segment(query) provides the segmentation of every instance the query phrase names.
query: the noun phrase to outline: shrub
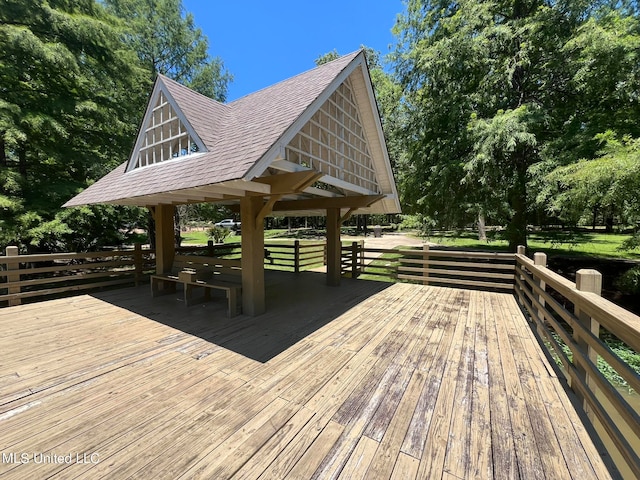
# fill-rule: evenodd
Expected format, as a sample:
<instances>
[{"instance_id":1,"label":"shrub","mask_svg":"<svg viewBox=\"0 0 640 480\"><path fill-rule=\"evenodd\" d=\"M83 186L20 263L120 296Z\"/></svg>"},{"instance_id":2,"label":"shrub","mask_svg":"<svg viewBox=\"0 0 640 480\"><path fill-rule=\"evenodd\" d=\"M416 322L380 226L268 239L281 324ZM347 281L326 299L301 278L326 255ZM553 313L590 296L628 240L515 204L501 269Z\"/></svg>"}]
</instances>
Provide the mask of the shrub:
<instances>
[{"instance_id":1,"label":"shrub","mask_svg":"<svg viewBox=\"0 0 640 480\"><path fill-rule=\"evenodd\" d=\"M616 280L615 285L620 291L627 294L636 295L640 295L640 266L636 266L627 271L623 274Z\"/></svg>"},{"instance_id":2,"label":"shrub","mask_svg":"<svg viewBox=\"0 0 640 480\"><path fill-rule=\"evenodd\" d=\"M223 243L224 239L232 233L227 229L222 227L214 226L207 230L208 237L212 239L216 243Z\"/></svg>"}]
</instances>

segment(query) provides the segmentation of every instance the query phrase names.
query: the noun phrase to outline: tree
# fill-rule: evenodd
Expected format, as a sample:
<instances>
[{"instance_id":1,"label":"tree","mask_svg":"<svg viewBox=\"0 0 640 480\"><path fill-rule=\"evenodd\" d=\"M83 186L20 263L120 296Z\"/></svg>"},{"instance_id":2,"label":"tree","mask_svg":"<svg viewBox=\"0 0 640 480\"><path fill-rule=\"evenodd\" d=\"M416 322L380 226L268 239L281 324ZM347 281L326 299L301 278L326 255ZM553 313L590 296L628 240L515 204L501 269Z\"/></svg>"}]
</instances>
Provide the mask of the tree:
<instances>
[{"instance_id":1,"label":"tree","mask_svg":"<svg viewBox=\"0 0 640 480\"><path fill-rule=\"evenodd\" d=\"M581 96L575 85L577 64L567 60L567 53L575 48L576 59L582 50L579 44L584 25L601 16L605 7L597 2L568 1L564 2L509 0L493 1L465 0L458 2L419 0L408 0L406 14L400 18L395 30L399 40L395 58L398 77L404 86L407 116L403 134L407 148L402 167L401 190L404 201L414 210L437 219L444 226L464 225L480 214L506 226L505 234L513 251L518 244L526 244L526 233L531 197L530 186L538 165L561 154L576 159L576 144L581 146L593 107L580 102Z\"/></svg>"},{"instance_id":2,"label":"tree","mask_svg":"<svg viewBox=\"0 0 640 480\"><path fill-rule=\"evenodd\" d=\"M92 0L70 2L55 0L43 1L5 0L0 11L0 184L0 242L43 248L37 238L43 238L43 226L52 221L61 204L92 180L114 167L124 151L129 149L144 98L140 93L148 89L147 77L142 75L134 54L120 41L120 33L113 18L107 15L102 7Z\"/></svg>"},{"instance_id":3,"label":"tree","mask_svg":"<svg viewBox=\"0 0 640 480\"><path fill-rule=\"evenodd\" d=\"M640 225L640 151L640 140L626 137L621 140L616 138L612 131L597 137L604 143L599 157L592 159L586 159L557 168L546 176L548 190L543 193L551 212L574 224L591 220L584 217L594 216L600 211L612 216L615 212L620 218L623 224L636 226ZM639 245L637 236L627 245L632 248Z\"/></svg>"},{"instance_id":4,"label":"tree","mask_svg":"<svg viewBox=\"0 0 640 480\"><path fill-rule=\"evenodd\" d=\"M137 53L141 62L150 73L152 80L158 74L163 74L211 98L221 101L226 100L227 86L232 77L224 68L222 60L217 57L211 58L208 53L209 46L207 37L196 27L193 15L185 12L181 0L105 0L108 10L120 18L127 26L126 40Z\"/></svg>"},{"instance_id":5,"label":"tree","mask_svg":"<svg viewBox=\"0 0 640 480\"><path fill-rule=\"evenodd\" d=\"M635 225L640 215L640 205L635 200L639 185L637 180L638 142L640 135L640 62L640 17L623 3L619 8L602 10L599 15L588 19L578 28L574 37L563 49L567 63L573 66L570 84L577 94L572 115L567 117L565 133L547 147L546 161L541 165L537 197L539 205L562 220L574 224L590 224L595 228L599 216L603 216L605 225L610 229L616 216L624 223Z\"/></svg>"}]
</instances>

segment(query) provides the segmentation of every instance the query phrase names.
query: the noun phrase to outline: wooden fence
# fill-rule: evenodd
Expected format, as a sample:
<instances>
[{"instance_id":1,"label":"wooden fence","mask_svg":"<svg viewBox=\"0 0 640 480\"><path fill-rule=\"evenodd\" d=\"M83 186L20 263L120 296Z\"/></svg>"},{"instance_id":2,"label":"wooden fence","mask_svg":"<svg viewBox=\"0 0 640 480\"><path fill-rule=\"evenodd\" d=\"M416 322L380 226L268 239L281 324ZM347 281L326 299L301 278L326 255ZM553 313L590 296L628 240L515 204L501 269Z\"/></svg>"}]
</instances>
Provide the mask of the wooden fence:
<instances>
[{"instance_id":1,"label":"wooden fence","mask_svg":"<svg viewBox=\"0 0 640 480\"><path fill-rule=\"evenodd\" d=\"M60 296L109 287L135 285L148 281L148 276L155 271L155 251L137 245L131 250L119 250L96 252L19 255L17 247L7 247L6 256L0 256L0 306L11 306L20 305L25 300L39 301L47 297ZM265 268L295 271L296 273L325 263L326 254L324 242L301 242L297 240L292 242L270 242L265 245ZM176 248L176 253L232 258L241 258L241 247L240 243L228 244L214 244L210 241L207 246L189 246Z\"/></svg>"},{"instance_id":2,"label":"wooden fence","mask_svg":"<svg viewBox=\"0 0 640 480\"><path fill-rule=\"evenodd\" d=\"M520 247L516 255L515 294L521 304L531 317L535 329L543 340L543 345L562 366L562 371L570 386L582 403L585 411L607 447L614 446L610 454L626 478L640 478L640 461L638 454L640 443L640 417L638 412L620 392L604 377L598 365L605 361L635 392L640 393L640 376L601 339L606 335L621 340L636 353L640 352L640 317L600 297L602 278L598 271L587 269L577 271L575 283L546 268L546 254L537 252L532 260L524 255L524 248Z\"/></svg>"},{"instance_id":3,"label":"wooden fence","mask_svg":"<svg viewBox=\"0 0 640 480\"><path fill-rule=\"evenodd\" d=\"M431 248L425 244L424 249L393 249L365 248L362 242L355 242L342 248L342 272L354 278L364 275L368 278L394 281L399 280L429 285L452 286L512 291L514 287L515 254L486 252L473 252Z\"/></svg>"},{"instance_id":4,"label":"wooden fence","mask_svg":"<svg viewBox=\"0 0 640 480\"><path fill-rule=\"evenodd\" d=\"M21 304L23 299L35 299L106 287L129 285L139 285L155 269L154 250L142 250L138 244L134 250L119 250L98 252L19 255L17 247L7 247L6 256L0 258L0 303L11 306Z\"/></svg>"}]
</instances>

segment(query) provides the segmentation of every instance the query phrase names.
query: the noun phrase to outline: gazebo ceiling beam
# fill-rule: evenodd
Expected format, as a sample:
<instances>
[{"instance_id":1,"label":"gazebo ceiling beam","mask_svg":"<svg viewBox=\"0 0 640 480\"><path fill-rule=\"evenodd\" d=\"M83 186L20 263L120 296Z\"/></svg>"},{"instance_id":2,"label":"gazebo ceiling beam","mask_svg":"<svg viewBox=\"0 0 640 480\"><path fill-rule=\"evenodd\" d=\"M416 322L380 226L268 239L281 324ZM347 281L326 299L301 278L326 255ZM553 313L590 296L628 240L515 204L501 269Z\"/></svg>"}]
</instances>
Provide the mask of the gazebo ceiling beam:
<instances>
[{"instance_id":1,"label":"gazebo ceiling beam","mask_svg":"<svg viewBox=\"0 0 640 480\"><path fill-rule=\"evenodd\" d=\"M322 173L311 170L304 170L297 172L292 172L264 177L258 178L254 182L264 183L271 186L271 195L276 194L281 195L301 192L314 183L324 175Z\"/></svg>"},{"instance_id":2,"label":"gazebo ceiling beam","mask_svg":"<svg viewBox=\"0 0 640 480\"><path fill-rule=\"evenodd\" d=\"M344 208L351 209L365 208L384 198L384 195L363 195L361 196L355 196L305 199L301 200L283 201L276 202L273 207L272 211L292 211L307 210L330 209L340 209Z\"/></svg>"},{"instance_id":3,"label":"gazebo ceiling beam","mask_svg":"<svg viewBox=\"0 0 640 480\"><path fill-rule=\"evenodd\" d=\"M356 185L326 174L322 174L317 180L318 181L335 187L344 190L362 195L376 195L378 193L357 185ZM293 172L314 171L309 168L302 165L285 160L276 160L271 163L270 167L276 170L287 172Z\"/></svg>"}]
</instances>

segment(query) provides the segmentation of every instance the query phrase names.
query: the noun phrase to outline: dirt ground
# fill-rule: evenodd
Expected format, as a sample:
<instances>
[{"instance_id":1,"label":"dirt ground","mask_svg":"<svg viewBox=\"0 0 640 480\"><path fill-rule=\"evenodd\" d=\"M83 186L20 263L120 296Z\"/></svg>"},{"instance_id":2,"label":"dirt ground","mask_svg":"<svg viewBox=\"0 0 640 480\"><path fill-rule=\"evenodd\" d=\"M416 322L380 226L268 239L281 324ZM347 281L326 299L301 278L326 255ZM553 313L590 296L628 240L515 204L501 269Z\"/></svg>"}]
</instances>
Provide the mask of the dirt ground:
<instances>
[{"instance_id":1,"label":"dirt ground","mask_svg":"<svg viewBox=\"0 0 640 480\"><path fill-rule=\"evenodd\" d=\"M368 235L365 239L365 247L372 248L394 248L400 246L421 246L425 243L423 240L416 237L392 233L383 233L382 236L377 238L372 235ZM341 241L359 241L364 238L361 236L355 236L341 235Z\"/></svg>"}]
</instances>

